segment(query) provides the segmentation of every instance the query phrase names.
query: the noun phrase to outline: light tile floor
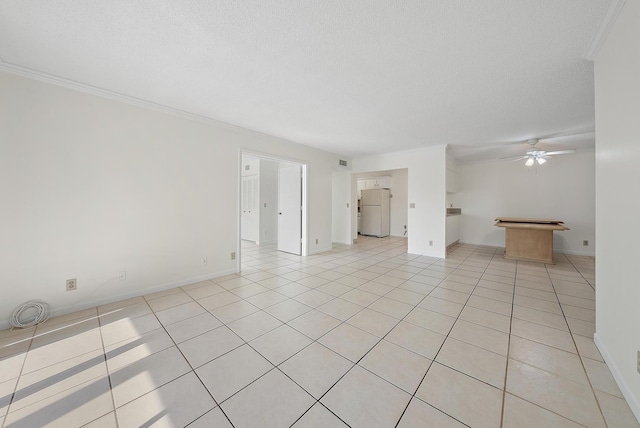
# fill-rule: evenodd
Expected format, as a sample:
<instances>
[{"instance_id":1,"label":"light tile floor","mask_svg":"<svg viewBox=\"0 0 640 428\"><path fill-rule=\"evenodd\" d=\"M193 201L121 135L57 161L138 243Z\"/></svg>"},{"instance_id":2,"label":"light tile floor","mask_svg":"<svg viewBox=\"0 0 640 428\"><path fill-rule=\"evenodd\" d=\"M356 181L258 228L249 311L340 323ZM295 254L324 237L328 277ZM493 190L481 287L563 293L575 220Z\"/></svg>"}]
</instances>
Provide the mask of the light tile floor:
<instances>
[{"instance_id":1,"label":"light tile floor","mask_svg":"<svg viewBox=\"0 0 640 428\"><path fill-rule=\"evenodd\" d=\"M405 238L360 238L354 246L335 245L333 251L304 258L249 244L242 245L243 269L240 273L53 318L35 330L0 332L0 425L4 427L133 427L152 426L183 427L498 427L640 427L593 343L595 312L594 258L556 255L557 265L508 261L502 258L503 249L465 245L456 246L445 260L407 254Z\"/></svg>"}]
</instances>

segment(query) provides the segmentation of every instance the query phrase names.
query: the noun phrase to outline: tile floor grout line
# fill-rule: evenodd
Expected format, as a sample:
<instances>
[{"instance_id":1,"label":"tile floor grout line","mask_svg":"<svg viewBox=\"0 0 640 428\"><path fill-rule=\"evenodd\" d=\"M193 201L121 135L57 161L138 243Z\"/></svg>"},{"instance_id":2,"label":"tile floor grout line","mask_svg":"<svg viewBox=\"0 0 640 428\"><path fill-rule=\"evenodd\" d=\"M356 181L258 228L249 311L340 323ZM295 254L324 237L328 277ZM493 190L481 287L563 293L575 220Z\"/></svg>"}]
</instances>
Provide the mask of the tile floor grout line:
<instances>
[{"instance_id":1,"label":"tile floor grout line","mask_svg":"<svg viewBox=\"0 0 640 428\"><path fill-rule=\"evenodd\" d=\"M430 370L434 363L437 363L436 359L439 353L447 340L457 321L462 311L466 306L466 302L463 306L463 307L457 317L456 316L456 321L453 322L450 328L448 333L445 336L445 338L431 361L427 370L418 384L409 401L405 407L402 413L395 426L397 427L409 406L413 398L419 399L420 401L420 398L416 396L416 395ZM446 414L451 417L457 420L459 420L458 419L448 414L442 410L428 403L427 404L441 412ZM446 367L448 367L459 372L467 376L470 376L465 373L460 372L460 371L455 369L448 366ZM422 302L430 293L422 299L414 308ZM471 297L473 290L472 291L467 299L467 303ZM440 283L440 284L446 280L446 276ZM456 270L454 269L447 277ZM475 291L475 287L474 285L474 289ZM469 257L468 255L467 258ZM479 283L479 278L478 281Z\"/></svg>"},{"instance_id":2,"label":"tile floor grout line","mask_svg":"<svg viewBox=\"0 0 640 428\"><path fill-rule=\"evenodd\" d=\"M100 377L98 376L95 377L72 387L69 387L62 391L60 392L65 392L71 390L80 386L88 384L94 381ZM16 410L17 411L23 410L28 408L33 405L40 403L47 400L51 398L52 396L48 397L46 397L38 400L26 406ZM108 412L98 416L97 418L92 420L86 423L90 423L112 412L113 411L108 411Z\"/></svg>"},{"instance_id":3,"label":"tile floor grout line","mask_svg":"<svg viewBox=\"0 0 640 428\"><path fill-rule=\"evenodd\" d=\"M368 309L368 305L367 307L363 307L357 312L353 314L353 315L346 319L344 321L334 317L321 311L318 311L326 315L341 321L339 324L334 327L333 327L323 334L316 339L313 339L308 336L304 333L296 329L292 326L289 326L314 341L313 342L314 343L316 343L324 347L346 359L351 362L352 362L352 360L334 350L319 342L319 340L323 337L327 335L339 327L344 324L347 324L352 327L371 335L376 336L358 327L348 323L347 321L362 312L366 309ZM281 364L293 357L295 355L296 355L303 350L300 350L295 354L291 356L281 363ZM395 327L402 320L400 320L393 326ZM303 349L305 349L310 346L312 345L310 344ZM317 310L317 308L312 308L312 310ZM296 318L292 319L291 321L298 318L297 316ZM305 315L303 314L299 316L299 317ZM379 340L376 344L380 342ZM371 303L375 303L375 301ZM284 324L288 324L288 322ZM373 349L374 345L371 349ZM365 357L363 355L363 357L361 359ZM357 364L357 362L353 364ZM372 310L374 309L369 309ZM385 315L387 314L382 314Z\"/></svg>"},{"instance_id":4,"label":"tile floor grout line","mask_svg":"<svg viewBox=\"0 0 640 428\"><path fill-rule=\"evenodd\" d=\"M34 339L41 336L36 336L38 326L45 324L43 323L32 327L34 328L33 336L30 338L30 342L25 352L25 356L18 376L16 379L16 384L12 393L3 422L3 427L6 422L10 413L12 413L11 407L13 407L16 394L18 391L18 386L23 376L28 375L64 362L74 358L74 357L44 366L36 370L27 373L23 373L29 354L32 350ZM45 397L25 406L13 411L18 411L29 407L33 405L41 402L51 397ZM81 320L82 317L69 321L77 321L71 325L76 325L82 322L97 318L97 317ZM93 378L81 383L78 385L67 388L65 391L72 389L80 385L85 384L98 378L99 376ZM101 350L98 348L80 355L84 355ZM41 334L43 335L57 331L60 329L43 333ZM52 324L55 326L59 324L63 324L65 322L61 322L57 324ZM98 324L99 329L99 320L97 320ZM104 355L104 348L102 348L103 353Z\"/></svg>"},{"instance_id":5,"label":"tile floor grout line","mask_svg":"<svg viewBox=\"0 0 640 428\"><path fill-rule=\"evenodd\" d=\"M243 387L239 390L235 392L230 396L226 398L226 399L219 403L214 399L215 403L216 402L227 418L231 422L229 418L226 414L222 408L221 404L225 402L237 394L241 391L247 388L254 383L269 373L274 369L277 369L288 378L292 381L313 398L316 399L308 391L292 379L285 373L280 369L279 370L279 365L301 352L305 349L312 345L313 343L317 343L317 340L310 339L313 341L302 349L298 351L293 355L288 358L278 365L273 364L270 360L263 355L248 342L246 341L231 329L228 327L227 323L222 322L224 321L218 320L224 324L222 325L228 328L237 336L244 342L243 345L240 345L232 350L228 351L224 355L229 353L236 349L237 349L241 346L247 345L248 346L257 353L263 358L270 363L273 367L266 372L261 375L248 384ZM283 323L279 326L274 328L256 337L251 339L252 341L269 333L282 326L283 325L286 325L290 327L296 329L293 327L288 325L288 322L283 322L279 319L277 320ZM335 327L328 331L325 335L329 333L331 331L343 324L346 321L343 321ZM206 364L216 359L221 357L221 355L198 367L201 367ZM256 313L260 311L264 312L271 316L274 316L263 310L259 308L259 311L253 312ZM296 300L290 297L289 296L288 300ZM249 316L253 314L250 314L244 317L238 319L241 319ZM202 382L200 378L196 372L196 376L198 376L198 379ZM295 318L294 319L295 319L299 317L305 315L303 314L302 314ZM311 310L316 310L316 308L314 308L310 307ZM344 358L347 358L338 353L336 353ZM319 345L323 346L325 346L320 343L318 343ZM302 332L298 332L300 333L304 335L304 333ZM241 298L242 300L246 300L247 299ZM331 349L329 349L333 352L336 352ZM307 411L312 407L314 406L312 405ZM310 311L308 311L304 313L308 313ZM195 374L195 369L193 369L193 370ZM319 399L315 401L319 402ZM304 304L300 302L297 303L300 303L304 305ZM235 320L231 322L238 321L236 320ZM319 340L322 336L318 338ZM212 315L215 317L215 315L211 314ZM305 335L307 338L308 336ZM298 331L297 328L296 331ZM274 306L276 305L271 305Z\"/></svg>"},{"instance_id":6,"label":"tile floor grout line","mask_svg":"<svg viewBox=\"0 0 640 428\"><path fill-rule=\"evenodd\" d=\"M489 313L498 314L502 314L498 312L493 311L499 309L500 305L493 306L493 304L488 305L494 309L490 310L481 307L482 300L477 300L478 308L472 306L468 306L469 301L473 296L477 296L481 297L487 301L503 302L504 300L499 296L503 295L496 292L504 292L498 287L494 288L484 287L479 282L483 280L483 276L487 274L487 269L495 269L499 271L505 270L499 265L492 265L492 262L497 259L496 253L500 247L471 246L467 247L463 246L458 249L461 251L453 251L448 256L452 256L448 262L444 259L428 258L419 256L411 257L406 251L406 249L402 249L402 244L397 244L391 245L387 243L377 247L371 242L364 242L364 244L356 249L355 243L353 246L345 247L339 247L339 251L332 250L317 254L318 257L312 260L311 257L307 259L308 263L302 263L299 257L297 261L288 258L279 260L277 259L267 262L258 261L254 264L257 266L263 267L270 269L277 269L284 264L291 267L292 271L296 272L298 271L307 275L304 278L316 277L321 278L323 277L317 275L322 273L322 271L315 271L315 274L310 274L306 272L306 269L311 269L316 267L325 271L334 271L339 273L343 276L334 280L330 280L322 285L306 286L309 291L314 290L331 296L331 299L323 304L339 299L346 302L353 304L351 300L342 299L343 295L352 291L358 290L362 292L371 293L370 290L361 288L369 284L379 284L382 286L388 287L389 282L380 280L380 282L373 280L387 275L390 279L391 283L396 284L387 289L382 288L378 288L376 293L372 293L372 294L376 296L375 300L365 306L363 306L355 313L350 315L344 319L338 319L339 323L334 327L325 332L320 336L314 339L308 336L304 333L294 328L290 323L299 318L313 311L334 318L330 315L323 312L318 309L321 305L313 307L312 305L309 310L303 314L298 315L291 319L288 319L286 322L274 316L279 322L279 325L273 329L263 333L251 340L254 340L267 334L268 334L283 325L286 325L301 334L310 339L310 343L292 355L277 365L274 364L265 357L250 344L232 330L235 336L239 337L242 344L241 346L245 344L251 349L263 358L265 358L270 364L272 368L262 375L255 379L248 385L235 392L232 396L247 388L259 379L262 379L267 373L271 373L274 368L278 369L279 372L283 374L304 391L308 394L308 392L279 368L281 365L297 354L317 342L321 346L322 346L343 357L341 353L334 351L317 341L320 339L342 325L347 324L351 327L371 335L367 330L364 330L356 325L349 323L349 320L361 313L366 309L368 309L376 313L388 316L384 312L380 312L370 306L384 297L390 299L394 302L398 302L406 305L408 301L413 299L408 297L404 300L396 300L397 297L405 298L402 294L394 295L394 297L387 297L389 293L396 291L404 291L412 293L416 293L410 288L401 288L416 278L417 275L424 275L427 269L431 270L434 272L445 272L445 276L442 278L437 278L437 284L435 285L419 283L430 290L425 294L419 291L419 287L414 290L418 290L418 294L422 294L421 298L414 303L410 303L410 310L402 318L398 319L394 317L395 324L371 347L367 350L363 356L358 359L354 364L350 359L346 359L352 364L349 370L342 375L319 399L315 400L315 397L310 396L314 398L315 402L301 414L297 413L296 414L297 419L293 422L295 423L301 419L308 412L319 403L322 408L328 410L327 416L330 414L336 417L337 419L346 424L346 422L333 411L320 402L320 399L326 395L330 391L335 388L338 383L350 372L352 371L354 366L357 365L378 346L382 340L386 337L402 322L406 322L414 326L431 331L436 331L430 329L406 320L409 314L417 308L427 298L434 299L430 304L437 304L436 301L448 302L449 303L459 305L455 300L454 301L431 295L437 289L444 290L455 291L459 288L455 285L459 279L464 280L459 284L463 285L470 281L469 278L475 279L475 283L466 297L465 303L461 305L460 310L455 318L451 327L445 335L444 339L433 359L429 363L427 370L421 380L413 394L409 394L410 397L397 423L401 421L414 398L439 412L452 418L454 417L436 408L430 404L423 401L415 395L418 390L424 381L428 372L430 371L432 366L443 347L445 342L450 338L452 338L451 333L457 322L461 320L460 316L465 307L486 311ZM222 286L223 292L228 292L239 298L239 301L244 301L258 308L256 312L261 311L273 317L273 315L270 314L265 310L279 303L276 303L272 305L261 307L255 305L248 300L249 298L271 291L276 291L276 289L285 285L273 288L265 286L259 283L261 275L257 275L251 279L246 279L247 283L246 285L242 285L238 287L234 286L228 289ZM177 308L183 305L188 304L192 301L195 301L200 307L204 308L204 312L202 314L194 315L166 325L160 322L160 326L152 331L158 330L161 326L165 332L169 337L174 346L178 349L182 356L187 362L191 368L190 372L193 372L196 376L201 384L203 384L202 379L199 378L194 368L183 353L176 341L172 336L168 334L168 328L169 326L179 322L186 321L200 315L207 313L220 324L217 328L206 331L187 340L193 339L223 326L229 329L228 324L223 322L219 319L210 311L202 306L199 299L193 297L185 290L179 287L178 289L188 295L191 301L184 303L181 303L177 305L168 307L158 311L154 311L151 307L151 311L159 322L158 313L168 309ZM509 322L509 331L507 334L508 339L507 344L507 354L506 358L507 362L505 366L505 379L503 385L501 415L501 425L504 425L504 420L506 401L506 385L508 373L512 325L514 318L514 308L519 305L515 305L516 295L516 286L514 283L513 288L513 292L511 298L511 308ZM567 326L576 350L577 350L577 346L575 334L572 332L571 328L568 324L569 317L566 316L565 311L565 305L560 302L558 293L553 282L554 273L549 270L547 266L543 266L546 271L546 276L551 279L551 285L553 288L554 294L556 301L560 307L562 315ZM241 294L236 294L231 290L247 286L253 286L256 284L267 289L261 289L261 292L247 297L242 297ZM343 285L350 288L344 293L336 295L331 294L319 289L321 287L328 284L332 284L333 283ZM377 265L381 265L385 266L382 270L378 271L373 278L360 278L352 274L359 272L364 272L368 269ZM567 263L567 267L571 265L572 271L577 271L587 283L593 288L590 282L585 278L584 274L570 258L566 256ZM98 323L100 330L103 358L107 365L107 354L101 327L104 321L100 319ZM595 396L595 390L584 365L584 358L578 350L577 354L581 360L582 369L586 376L594 396ZM22 362L20 372L18 375L18 382L23 373L28 357L28 351L33 348L33 337L32 337L28 347L27 354ZM397 386L393 381L389 381L377 374L362 366L359 367L362 369L389 384L401 390L404 390ZM343 284L342 282L357 283L361 281L355 281L351 282L351 280L347 279L341 282L337 282L342 278L348 278L352 276L366 281L354 287L354 286ZM111 380L111 375L109 371L107 371L109 381L110 391L114 415L116 411ZM569 419L552 411L527 400L523 400L532 405L557 415L569 421ZM284 297L286 302L292 300L305 306L307 305L295 299L297 295L291 297L278 293ZM597 397L595 399L600 413L606 424L608 423L604 417L603 410ZM451 368L453 370L459 373L477 380L491 386L494 386L485 382L484 382L457 369ZM449 313L441 313L446 311L439 312L421 306L422 309L427 310L440 315L450 317ZM244 278L242 275L232 274L236 276L226 275L222 277L231 280L237 278ZM222 409L219 403L212 397L213 401L220 409L223 414L231 424L230 419ZM487 327L472 321L465 321L465 322L483 327L493 331L492 327ZM190 422L191 423L203 417L215 408L215 407L207 411ZM483 290L494 290L486 295L488 295L492 297L486 297L482 295L486 293L480 293L481 288ZM478 267L484 267L484 270L480 276L475 275ZM269 255L261 256L260 254L256 254L257 257L261 257L264 259L268 259L274 257ZM256 273L264 271L261 269L252 267L251 271ZM451 281L450 276L461 275L468 279L458 278L453 278ZM442 284L448 279L450 279L450 285L454 288L444 288L450 286L447 284ZM395 345L401 348L407 350L407 352L416 353L409 349L399 345ZM532 297L527 297L528 298L543 301L545 300L538 297L540 296ZM488 259L486 255L487 249L491 249L491 255ZM543 313L547 313L547 310L534 308L537 311ZM369 264L366 266L359 261L369 260ZM144 394L145 395L156 390L161 387L157 387ZM280 274L273 274L272 278L275 277L281 277ZM533 324L538 325L543 325L533 321L528 321ZM179 378L187 375L189 372L188 370L186 373L178 377ZM147 304L148 300L143 297L142 300ZM237 347L230 351L227 351L223 356L236 349ZM211 279L211 284L219 285ZM123 339L118 343L127 341L129 339ZM162 385L163 386L171 382L176 379L174 379ZM347 274L351 269L352 269L358 269ZM515 272L516 278L515 282L517 282L517 271ZM3 421L3 424L6 424L6 417ZM291 281L288 283L295 283L298 281ZM378 294L381 290L385 294ZM572 305L566 305L567 307L575 307ZM552 325L547 327L555 329ZM93 415L95 421L101 417L96 418ZM216 358L205 363L203 364L207 364ZM139 397L132 400L131 402L137 400ZM411 265L412 269L406 269ZM576 318L576 320L582 320L582 318ZM384 273L377 273L384 270ZM412 296L409 293L405 296ZM212 393L207 390L210 396ZM116 423L119 423L116 416ZM415 262L415 266L410 264ZM583 327L579 323L578 327ZM522 272L525 272L529 269L526 269ZM571 294L567 294L567 296L572 296ZM477 345L469 344L471 346L475 346ZM348 257L348 261L344 260ZM346 269L339 270L344 267ZM563 274L561 270L559 274ZM312 279L310 283L314 283ZM209 284L205 284L202 286L206 286ZM157 296L159 298L165 296ZM360 306L359 302L356 306ZM502 330L494 330L500 332ZM372 335L377 337L377 334ZM473 294L477 292L480 294ZM209 297L210 296L206 296L202 298ZM181 318L183 314L178 317ZM433 282L430 279L429 282ZM497 283L501 283L498 280ZM136 304L135 302L130 304ZM578 305L577 308L581 308ZM362 326L368 326L368 324ZM584 268L586 273L586 268ZM391 278L396 278L392 280ZM398 282L397 280L402 280Z\"/></svg>"},{"instance_id":7,"label":"tile floor grout line","mask_svg":"<svg viewBox=\"0 0 640 428\"><path fill-rule=\"evenodd\" d=\"M517 296L526 297L533 300L542 302L553 303L557 303L559 307L561 305L560 301L557 299L557 295L554 293L556 297L556 301L547 300L531 296L525 296L516 294ZM548 314L554 315L563 316L548 310L525 306L514 302L514 306L526 308L530 308L534 310ZM544 325L548 327L556 329L556 330L565 331L561 329L543 324L538 323L540 322L526 320L525 318L521 320L540 325ZM519 317L515 319L520 319ZM516 288L518 287L516 284Z\"/></svg>"},{"instance_id":8,"label":"tile floor grout line","mask_svg":"<svg viewBox=\"0 0 640 428\"><path fill-rule=\"evenodd\" d=\"M191 370L163 384L158 386L150 391L148 391L140 396L135 398L131 400L127 403L125 403L121 406L119 407L122 407L130 402L134 401L142 396L146 395L176 380L189 374L189 373L193 373L204 388L208 393L216 405L216 407L220 407L220 409L228 420L231 423L230 419L228 417L221 407L220 406L220 405L203 382L202 381L202 380L195 370L191 363L173 338L169 333L166 328L166 327L158 317L155 310L154 309L150 307L153 314L158 322L165 333L173 343L173 346L164 349L155 353L156 354L172 347L175 347L182 357L186 363L187 363ZM196 420L203 416L210 411L216 408L214 407L201 415L197 418L188 423L190 424L192 423ZM193 302L194 301L202 307L199 302L192 298ZM181 306L179 305L175 305L177 306L172 306L174 307ZM171 307L169 308L164 308L166 309L170 309ZM206 310L207 309L203 307L203 309L205 309ZM158 330L161 328L157 329ZM238 348L233 348L236 349ZM114 405L115 407L115 402Z\"/></svg>"},{"instance_id":9,"label":"tile floor grout line","mask_svg":"<svg viewBox=\"0 0 640 428\"><path fill-rule=\"evenodd\" d=\"M224 400L220 402L219 406L224 403L262 378L274 370L277 370L292 381L306 393L310 396L315 400L314 405L316 402L320 402L320 398L326 394L326 391L318 400L309 392L305 388L299 384L286 373L282 371L279 367L275 365L265 357L261 354L247 342L240 346L244 346L245 344L248 346L268 361L272 366L268 371L259 376L248 384L243 387L239 390L235 392ZM305 347L304 349L311 346L314 342ZM341 355L336 352L340 357L347 358ZM303 350L299 350L296 354L302 351ZM307 411L314 406L312 405ZM331 349L327 348L333 352L335 352ZM334 384L331 386L335 386L335 382ZM325 346L320 344L318 345Z\"/></svg>"},{"instance_id":10,"label":"tile floor grout line","mask_svg":"<svg viewBox=\"0 0 640 428\"><path fill-rule=\"evenodd\" d=\"M71 357L67 359L48 365L32 371L28 373L23 373L29 353L31 349L33 342L29 344L29 348L26 352L25 358L23 362L19 377L18 378L14 392L10 403L13 404L13 400L17 392L17 388L20 380L22 376L27 375L38 372L38 371L49 368L57 364L63 363L72 359L76 357ZM98 327L100 334L102 347L84 353L79 356L81 356L96 352L102 352L103 361L105 362L105 369L108 376L109 374L108 369L106 365L106 357L100 329L100 324L99 319L97 319ZM77 385L71 386L62 391L63 392L76 388L81 385L89 384L87 383L94 381L100 377L100 375L96 375L96 376L81 383ZM39 399L32 403L18 409L16 411L22 410L51 398L51 396ZM78 321L75 323L71 326L90 320L95 319L98 317L86 318L88 319L81 320L81 318L70 320L71 321ZM108 412L104 414L97 417L96 419L102 417L111 412ZM33 338L36 338L35 334L38 329L34 330L34 334ZM50 332L41 333L44 334L55 332L54 331ZM8 411L5 416L8 416L10 412ZM10 411L10 406L6 409ZM111 386L110 379L108 384ZM5 417L4 423L6 423L6 419ZM115 406L113 411L115 412ZM110 389L110 395L111 393L111 388ZM58 324L63 324L62 322ZM97 306L96 309L97 314ZM42 390L42 388L38 390Z\"/></svg>"},{"instance_id":11,"label":"tile floor grout line","mask_svg":"<svg viewBox=\"0 0 640 428\"><path fill-rule=\"evenodd\" d=\"M16 378L16 383L11 394L6 410L4 414L4 418L2 421L2 428L6 425L12 407L14 403L15 396L18 390L18 386L24 370L29 353L33 344L33 338L35 337L35 333L37 329L37 326L33 326L33 334L29 340L30 341L25 352L24 360L22 362L20 370ZM20 354L18 353L12 355ZM6 357L13 356L10 355Z\"/></svg>"},{"instance_id":12,"label":"tile floor grout line","mask_svg":"<svg viewBox=\"0 0 640 428\"><path fill-rule=\"evenodd\" d=\"M570 258L565 256L568 262L580 275L592 289L595 293L595 286L591 284L591 282L585 278L583 274L579 268L577 268ZM551 280L553 281L553 280L550 275Z\"/></svg>"},{"instance_id":13,"label":"tile floor grout line","mask_svg":"<svg viewBox=\"0 0 640 428\"><path fill-rule=\"evenodd\" d=\"M513 315L515 303L516 291L516 286L518 270L518 263L516 260L514 274L513 285L512 306L511 313L509 321L509 330L507 338L507 351L505 368L504 373L504 378L502 394L502 407L501 412L500 427L504 427L504 423L506 403L507 386L510 354L510 350L513 322Z\"/></svg>"},{"instance_id":14,"label":"tile floor grout line","mask_svg":"<svg viewBox=\"0 0 640 428\"><path fill-rule=\"evenodd\" d=\"M561 304L557 294L553 280L550 275L545 263L545 270L549 276L554 293L558 299L558 304L567 325L572 342L574 346L581 365L590 388L594 398L601 417L605 425L605 428L609 426L596 393L590 377L586 368L583 360L574 337L574 334L567 320L567 317Z\"/></svg>"},{"instance_id":15,"label":"tile floor grout line","mask_svg":"<svg viewBox=\"0 0 640 428\"><path fill-rule=\"evenodd\" d=\"M351 360L345 356L334 350L319 342L317 341L320 339L343 324L347 323L348 325L347 321L352 318L359 313L368 308L368 306L364 307L359 311L339 324L328 331L317 339L311 344L307 345L308 346L303 349L305 349L310 346L314 343L318 343L319 345L324 347L342 357L353 363L352 367L348 370L333 383L317 400L317 402L321 402L320 401L325 395L329 393L333 387L343 379L354 367L358 365L359 362L366 357L366 355L386 337L393 329L392 329L383 336L361 357L355 363ZM377 374L370 371L364 367L360 366L357 367L359 367L365 370L393 386L402 390L402 388L400 388L394 384L385 379L381 377ZM305 388L298 384L295 380L290 377L280 369L279 368L279 364L276 368L295 383L304 390L310 395L314 398ZM348 324L352 327L362 331L368 334L371 334L357 327L350 324ZM394 325L394 329L408 314L408 313ZM426 295L415 305L414 304L414 309L423 300ZM346 422L339 418L342 421L349 426ZM286 361L294 356L290 356ZM302 351L303 350L299 350L296 354ZM393 289L395 289L399 286L397 286ZM430 365L433 363L433 359L432 361ZM372 305L375 301L371 303ZM379 300L378 298L376 301ZM405 349L407 348L402 347ZM409 403L411 400L410 398ZM411 312L410 310L409 313Z\"/></svg>"},{"instance_id":16,"label":"tile floor grout line","mask_svg":"<svg viewBox=\"0 0 640 428\"><path fill-rule=\"evenodd\" d=\"M188 423L190 424L192 423L217 407L219 408L225 417L233 427L234 426L230 419L224 410L220 405L220 404L206 386L199 375L196 370L191 363L182 350L178 345L178 344L169 333L166 328L166 327L160 320L152 309L152 310L158 321L164 330L167 335L173 343L176 348L180 353L180 354L191 369L191 371L198 380L203 387L208 393L211 398L216 405L217 406L213 408L204 413L194 420ZM200 305L204 310L208 312L206 308L205 308L198 302L194 299L194 301ZM238 348L243 345L234 348L222 355L224 355ZM190 373L188 372L176 378L177 379L186 375ZM242 340L235 332L230 329L228 329ZM204 365L209 363L210 361L205 363L197 368L201 367ZM165 383L167 384L175 380L174 378L172 381ZM227 326L223 322L223 326ZM216 319L215 315L211 314ZM222 356L221 354L218 358ZM217 320L221 322L223 321Z\"/></svg>"},{"instance_id":17,"label":"tile floor grout line","mask_svg":"<svg viewBox=\"0 0 640 428\"><path fill-rule=\"evenodd\" d=\"M558 413L552 410L543 407L536 403L532 402L525 398L514 395L514 396L519 398L539 408L541 408L571 422L578 423L564 415ZM535 343L539 343L545 346L547 346L566 352L568 352L550 345L549 345L534 341ZM536 367L538 369L545 372L550 374L557 375L557 374L549 371L545 369L541 369ZM526 321L535 324L540 325L551 328L555 328L543 325L545 324L541 324L531 321ZM573 341L573 335L569 329L568 331L571 336ZM509 335L509 344L511 341L511 332ZM507 393L506 388L506 377L505 380L505 394ZM565 332L565 330L557 329L556 330ZM586 371L583 366L583 368L586 376ZM574 340L574 346L576 346L577 351L577 347ZM559 306L561 307L559 300L558 302ZM531 339L524 338L522 339L529 340ZM528 363L520 362L523 363L528 365ZM507 374L508 372L508 366L507 367ZM516 277L516 283L517 281L517 275ZM510 353L510 347L508 351ZM552 282L550 285L553 286ZM579 352L578 357L580 358ZM566 378L570 381L571 379ZM543 311L539 310L542 312L547 312ZM519 335L515 337L520 337ZM506 363L508 364L508 359ZM545 269L546 272L546 266ZM514 296L515 299L515 293ZM548 276L548 271L547 274ZM515 305L518 306L520 305ZM513 316L512 319L513 321Z\"/></svg>"},{"instance_id":18,"label":"tile floor grout line","mask_svg":"<svg viewBox=\"0 0 640 428\"><path fill-rule=\"evenodd\" d=\"M107 373L107 377L109 385L109 390L113 412L114 418L116 422L116 428L120 426L119 420L117 416L116 409L117 409L113 392L113 385L111 377L111 371L108 364L107 353L102 330L102 320L99 315L98 307L96 307L96 313L98 316L98 329L102 346L102 350L104 359L105 368Z\"/></svg>"},{"instance_id":19,"label":"tile floor grout line","mask_svg":"<svg viewBox=\"0 0 640 428\"><path fill-rule=\"evenodd\" d=\"M339 420L344 423L345 426L351 428L351 425L350 425L322 403L318 400L316 400L314 404L308 409L297 419L288 427L292 427L299 421L304 417L304 415L308 413L314 406L319 405L321 406L332 414Z\"/></svg>"}]
</instances>

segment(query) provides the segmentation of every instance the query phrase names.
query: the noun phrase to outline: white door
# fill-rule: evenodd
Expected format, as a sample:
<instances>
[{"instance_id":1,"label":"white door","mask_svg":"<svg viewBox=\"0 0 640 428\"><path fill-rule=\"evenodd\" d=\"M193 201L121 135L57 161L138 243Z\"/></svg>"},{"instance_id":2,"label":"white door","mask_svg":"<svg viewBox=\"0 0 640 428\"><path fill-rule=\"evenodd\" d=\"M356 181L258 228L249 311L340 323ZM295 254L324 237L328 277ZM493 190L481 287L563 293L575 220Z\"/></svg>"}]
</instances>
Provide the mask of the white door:
<instances>
[{"instance_id":1,"label":"white door","mask_svg":"<svg viewBox=\"0 0 640 428\"><path fill-rule=\"evenodd\" d=\"M241 239L257 242L259 238L259 175L242 176L242 206L241 229Z\"/></svg>"},{"instance_id":2,"label":"white door","mask_svg":"<svg viewBox=\"0 0 640 428\"><path fill-rule=\"evenodd\" d=\"M301 165L279 168L278 193L278 250L298 255L301 255L302 223L302 188Z\"/></svg>"}]
</instances>

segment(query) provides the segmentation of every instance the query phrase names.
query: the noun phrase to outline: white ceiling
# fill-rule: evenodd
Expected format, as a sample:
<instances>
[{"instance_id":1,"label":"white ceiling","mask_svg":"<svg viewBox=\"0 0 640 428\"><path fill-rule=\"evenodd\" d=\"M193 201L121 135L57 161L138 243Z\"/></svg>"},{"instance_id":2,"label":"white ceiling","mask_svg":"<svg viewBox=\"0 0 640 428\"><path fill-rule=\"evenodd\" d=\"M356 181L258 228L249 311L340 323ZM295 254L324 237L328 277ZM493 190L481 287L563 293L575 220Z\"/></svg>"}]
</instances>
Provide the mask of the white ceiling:
<instances>
[{"instance_id":1,"label":"white ceiling","mask_svg":"<svg viewBox=\"0 0 640 428\"><path fill-rule=\"evenodd\" d=\"M502 156L530 137L594 129L593 63L582 58L607 11L610 0L2 0L0 3L0 59L6 67L23 68L262 132L351 157L450 143L455 158ZM547 141L548 149L593 148L593 133Z\"/></svg>"}]
</instances>

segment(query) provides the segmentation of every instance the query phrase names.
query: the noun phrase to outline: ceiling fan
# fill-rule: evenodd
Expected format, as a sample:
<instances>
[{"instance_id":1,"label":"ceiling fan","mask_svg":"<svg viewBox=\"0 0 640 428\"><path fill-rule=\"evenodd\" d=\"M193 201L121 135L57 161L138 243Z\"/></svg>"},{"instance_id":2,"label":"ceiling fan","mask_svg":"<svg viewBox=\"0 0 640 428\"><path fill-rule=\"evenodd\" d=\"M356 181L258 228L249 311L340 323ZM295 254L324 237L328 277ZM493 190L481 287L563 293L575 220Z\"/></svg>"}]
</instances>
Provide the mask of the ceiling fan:
<instances>
[{"instance_id":1,"label":"ceiling fan","mask_svg":"<svg viewBox=\"0 0 640 428\"><path fill-rule=\"evenodd\" d=\"M541 150L535 146L541 140L536 138L537 139L530 139L526 141L530 146L528 150L525 155L502 158L500 159L508 159L519 160L526 159L525 165L529 167L535 164L541 165L547 162L547 158L550 156L575 153L577 151L573 149L568 150L550 151Z\"/></svg>"}]
</instances>

